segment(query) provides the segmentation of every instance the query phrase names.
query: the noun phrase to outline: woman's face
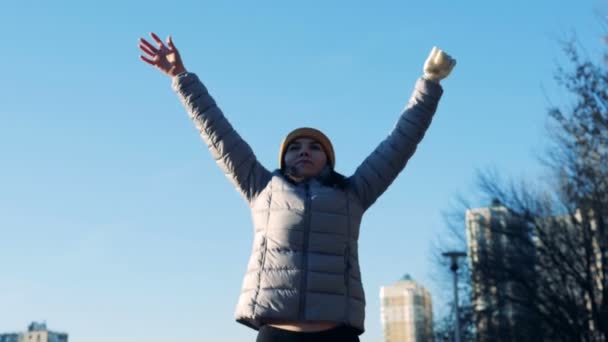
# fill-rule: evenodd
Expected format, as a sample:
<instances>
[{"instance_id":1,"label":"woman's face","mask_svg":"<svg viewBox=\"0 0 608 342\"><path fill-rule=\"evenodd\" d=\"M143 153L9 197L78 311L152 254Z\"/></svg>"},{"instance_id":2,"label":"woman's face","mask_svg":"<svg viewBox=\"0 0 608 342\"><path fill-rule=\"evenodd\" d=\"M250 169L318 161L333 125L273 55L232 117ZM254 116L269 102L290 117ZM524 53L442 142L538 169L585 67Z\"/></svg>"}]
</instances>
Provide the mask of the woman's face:
<instances>
[{"instance_id":1,"label":"woman's face","mask_svg":"<svg viewBox=\"0 0 608 342\"><path fill-rule=\"evenodd\" d=\"M327 164L327 157L321 145L315 140L308 138L297 138L288 145L284 158L284 163L286 167L292 169L298 177L308 178L317 176Z\"/></svg>"}]
</instances>

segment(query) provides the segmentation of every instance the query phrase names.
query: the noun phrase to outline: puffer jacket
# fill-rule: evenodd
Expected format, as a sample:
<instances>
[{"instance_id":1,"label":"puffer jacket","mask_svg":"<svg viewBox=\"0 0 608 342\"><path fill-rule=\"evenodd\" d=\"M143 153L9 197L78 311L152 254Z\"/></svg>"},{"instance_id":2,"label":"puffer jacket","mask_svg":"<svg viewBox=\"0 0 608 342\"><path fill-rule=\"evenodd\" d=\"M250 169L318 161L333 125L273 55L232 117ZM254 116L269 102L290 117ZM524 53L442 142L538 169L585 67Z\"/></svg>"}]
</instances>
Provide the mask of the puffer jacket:
<instances>
[{"instance_id":1,"label":"puffer jacket","mask_svg":"<svg viewBox=\"0 0 608 342\"><path fill-rule=\"evenodd\" d=\"M420 78L417 83L412 97L389 136L371 153L348 179L345 188L324 186L317 178L295 184L278 171L270 172L259 163L250 147L232 127L196 75L192 73L183 73L173 79L173 88L179 95L195 125L217 163L248 202L251 209L254 231L252 250L235 313L236 321L257 329L267 320L302 321L332 321L350 326L360 333L364 332L365 299L358 259L358 239L362 215L391 184L413 154L429 125L442 93L441 85Z\"/></svg>"}]
</instances>

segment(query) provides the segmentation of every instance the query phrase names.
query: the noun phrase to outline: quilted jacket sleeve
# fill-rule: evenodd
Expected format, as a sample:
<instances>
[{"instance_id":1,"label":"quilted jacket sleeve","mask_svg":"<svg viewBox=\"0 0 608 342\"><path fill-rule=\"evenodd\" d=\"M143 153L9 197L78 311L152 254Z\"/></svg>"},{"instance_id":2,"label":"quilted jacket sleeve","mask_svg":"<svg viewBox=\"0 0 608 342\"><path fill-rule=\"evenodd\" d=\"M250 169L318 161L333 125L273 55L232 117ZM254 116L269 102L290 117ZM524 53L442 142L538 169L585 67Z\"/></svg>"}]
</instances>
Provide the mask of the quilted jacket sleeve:
<instances>
[{"instance_id":1,"label":"quilted jacket sleeve","mask_svg":"<svg viewBox=\"0 0 608 342\"><path fill-rule=\"evenodd\" d=\"M206 88L194 73L183 73L173 78L172 86L174 90L178 94L188 113L217 163L226 175L247 200L251 202L267 184L271 177L271 173L261 165L250 147L233 128L208 92Z\"/></svg>"},{"instance_id":2,"label":"quilted jacket sleeve","mask_svg":"<svg viewBox=\"0 0 608 342\"><path fill-rule=\"evenodd\" d=\"M430 124L443 91L439 84L421 78L418 81L408 104L398 120L396 125L390 133L356 170L350 178L350 183L359 197L365 209L369 208L388 187L402 170L415 151Z\"/></svg>"}]
</instances>

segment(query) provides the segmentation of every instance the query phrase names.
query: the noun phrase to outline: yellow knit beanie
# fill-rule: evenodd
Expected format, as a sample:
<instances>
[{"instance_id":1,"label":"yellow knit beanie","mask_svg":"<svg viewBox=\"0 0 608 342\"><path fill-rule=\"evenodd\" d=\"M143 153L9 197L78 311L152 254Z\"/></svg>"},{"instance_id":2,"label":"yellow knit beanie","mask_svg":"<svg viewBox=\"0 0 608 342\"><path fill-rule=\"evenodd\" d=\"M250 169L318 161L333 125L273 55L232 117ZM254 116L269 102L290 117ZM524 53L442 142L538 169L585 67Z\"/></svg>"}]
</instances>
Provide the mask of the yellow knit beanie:
<instances>
[{"instance_id":1,"label":"yellow knit beanie","mask_svg":"<svg viewBox=\"0 0 608 342\"><path fill-rule=\"evenodd\" d=\"M281 144L279 154L279 165L280 169L283 169L284 163L283 159L287 148L291 142L299 138L303 138L304 137L312 139L318 142L322 147L327 157L328 162L332 169L335 167L335 155L333 147L328 137L320 131L316 129L307 127L301 127L303 128L298 128L289 133L284 139Z\"/></svg>"}]
</instances>

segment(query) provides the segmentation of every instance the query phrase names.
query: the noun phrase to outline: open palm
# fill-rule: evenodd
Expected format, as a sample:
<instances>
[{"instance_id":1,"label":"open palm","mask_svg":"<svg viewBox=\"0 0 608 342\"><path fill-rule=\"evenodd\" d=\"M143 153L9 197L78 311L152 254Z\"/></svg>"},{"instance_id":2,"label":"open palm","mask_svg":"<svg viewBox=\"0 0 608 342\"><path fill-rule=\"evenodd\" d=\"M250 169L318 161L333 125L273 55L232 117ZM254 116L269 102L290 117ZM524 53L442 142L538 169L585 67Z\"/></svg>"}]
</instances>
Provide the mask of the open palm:
<instances>
[{"instance_id":1,"label":"open palm","mask_svg":"<svg viewBox=\"0 0 608 342\"><path fill-rule=\"evenodd\" d=\"M186 71L178 51L173 42L170 35L167 39L167 46L155 33L150 33L150 35L155 42L157 46L155 46L146 40L142 38L139 39L139 49L144 52L145 55L140 55L140 59L149 64L155 67L168 76L172 77Z\"/></svg>"}]
</instances>

